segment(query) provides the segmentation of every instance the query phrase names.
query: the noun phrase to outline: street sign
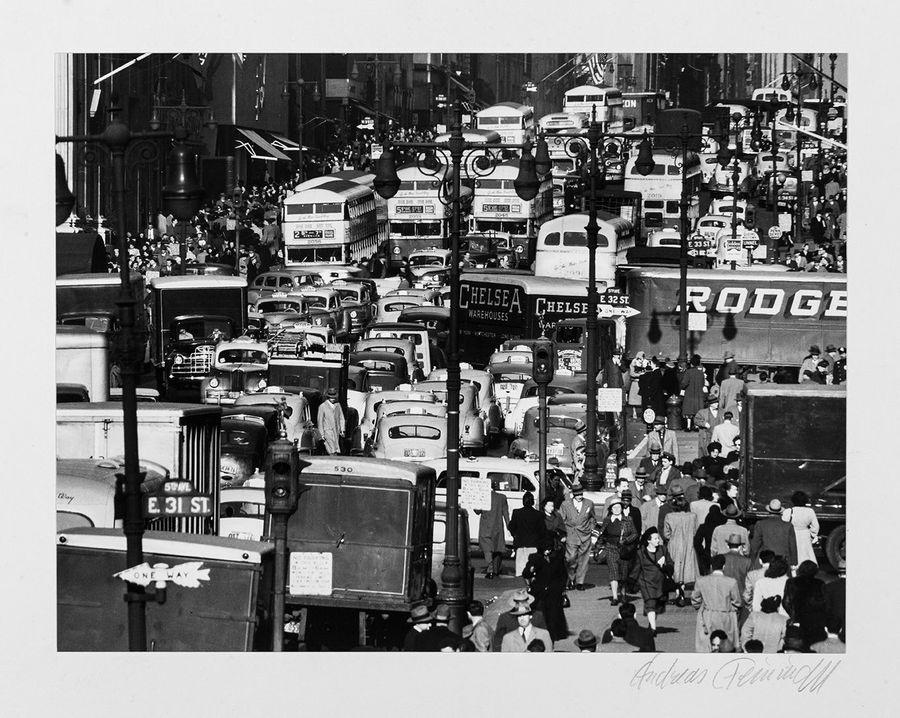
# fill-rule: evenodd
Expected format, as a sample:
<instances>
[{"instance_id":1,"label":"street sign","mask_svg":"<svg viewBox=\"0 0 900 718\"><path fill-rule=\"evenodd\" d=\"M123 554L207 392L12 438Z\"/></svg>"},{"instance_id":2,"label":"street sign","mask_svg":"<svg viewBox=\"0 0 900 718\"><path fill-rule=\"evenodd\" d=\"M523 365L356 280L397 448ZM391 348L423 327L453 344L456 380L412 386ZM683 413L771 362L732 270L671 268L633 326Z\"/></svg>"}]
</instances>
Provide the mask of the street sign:
<instances>
[{"instance_id":1,"label":"street sign","mask_svg":"<svg viewBox=\"0 0 900 718\"><path fill-rule=\"evenodd\" d=\"M203 562L187 562L170 568L167 563L157 563L152 566L145 562L114 574L114 576L133 584L147 586L154 582L159 589L165 588L165 583L170 581L178 585L189 588L196 588L201 586L200 581L210 581L209 573L211 569L202 569Z\"/></svg>"},{"instance_id":2,"label":"street sign","mask_svg":"<svg viewBox=\"0 0 900 718\"><path fill-rule=\"evenodd\" d=\"M749 249L756 248L759 244L759 235L754 231L744 231L742 239L742 247L745 249Z\"/></svg>"},{"instance_id":3,"label":"street sign","mask_svg":"<svg viewBox=\"0 0 900 718\"><path fill-rule=\"evenodd\" d=\"M374 143L371 146L370 156L372 160L376 160L376 159L380 158L383 153L383 145Z\"/></svg>"},{"instance_id":4,"label":"street sign","mask_svg":"<svg viewBox=\"0 0 900 718\"><path fill-rule=\"evenodd\" d=\"M778 218L778 225L783 231L787 232L791 231L793 218L791 213L779 213Z\"/></svg>"},{"instance_id":5,"label":"street sign","mask_svg":"<svg viewBox=\"0 0 900 718\"><path fill-rule=\"evenodd\" d=\"M711 242L705 237L698 235L688 238L687 242L687 246L689 249L704 250L711 246Z\"/></svg>"},{"instance_id":6,"label":"street sign","mask_svg":"<svg viewBox=\"0 0 900 718\"><path fill-rule=\"evenodd\" d=\"M629 296L608 288L605 292L599 294L599 305L622 306L629 306Z\"/></svg>"},{"instance_id":7,"label":"street sign","mask_svg":"<svg viewBox=\"0 0 900 718\"><path fill-rule=\"evenodd\" d=\"M689 256L695 257L700 255L700 251L696 249L690 249L686 251Z\"/></svg>"},{"instance_id":8,"label":"street sign","mask_svg":"<svg viewBox=\"0 0 900 718\"><path fill-rule=\"evenodd\" d=\"M814 174L813 170L802 170L801 175L801 182L814 182Z\"/></svg>"},{"instance_id":9,"label":"street sign","mask_svg":"<svg viewBox=\"0 0 900 718\"><path fill-rule=\"evenodd\" d=\"M638 310L628 306L614 306L607 304L600 304L598 307L598 318L610 318L618 316L628 318L636 315L640 313Z\"/></svg>"},{"instance_id":10,"label":"street sign","mask_svg":"<svg viewBox=\"0 0 900 718\"><path fill-rule=\"evenodd\" d=\"M204 494L196 493L191 481L177 479L164 482L162 490L158 493L143 495L142 500L144 518L151 518L163 516L211 516L213 510L211 497Z\"/></svg>"},{"instance_id":11,"label":"street sign","mask_svg":"<svg viewBox=\"0 0 900 718\"><path fill-rule=\"evenodd\" d=\"M744 257L743 241L741 236L728 236L724 238L725 262L737 261L742 261Z\"/></svg>"},{"instance_id":12,"label":"street sign","mask_svg":"<svg viewBox=\"0 0 900 718\"><path fill-rule=\"evenodd\" d=\"M771 226L768 231L768 237L774 240L780 239L784 233L784 231L781 227L777 226Z\"/></svg>"}]
</instances>

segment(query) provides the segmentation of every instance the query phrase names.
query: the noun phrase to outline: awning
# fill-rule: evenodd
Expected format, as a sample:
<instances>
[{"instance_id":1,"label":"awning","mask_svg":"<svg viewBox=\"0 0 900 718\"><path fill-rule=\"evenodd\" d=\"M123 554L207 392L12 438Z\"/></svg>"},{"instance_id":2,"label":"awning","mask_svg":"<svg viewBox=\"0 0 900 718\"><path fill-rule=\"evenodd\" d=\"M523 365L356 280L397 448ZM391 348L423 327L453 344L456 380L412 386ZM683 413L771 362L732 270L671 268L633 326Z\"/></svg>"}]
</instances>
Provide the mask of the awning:
<instances>
[{"instance_id":1,"label":"awning","mask_svg":"<svg viewBox=\"0 0 900 718\"><path fill-rule=\"evenodd\" d=\"M281 160L290 161L290 158L263 138L255 131L248 129L238 127L234 128L247 139L243 142L239 137L235 137L236 147L243 148L250 154L253 159L272 161Z\"/></svg>"},{"instance_id":2,"label":"awning","mask_svg":"<svg viewBox=\"0 0 900 718\"><path fill-rule=\"evenodd\" d=\"M295 152L299 151L299 145L292 140L274 132L267 133L272 137L272 146L285 152Z\"/></svg>"}]
</instances>

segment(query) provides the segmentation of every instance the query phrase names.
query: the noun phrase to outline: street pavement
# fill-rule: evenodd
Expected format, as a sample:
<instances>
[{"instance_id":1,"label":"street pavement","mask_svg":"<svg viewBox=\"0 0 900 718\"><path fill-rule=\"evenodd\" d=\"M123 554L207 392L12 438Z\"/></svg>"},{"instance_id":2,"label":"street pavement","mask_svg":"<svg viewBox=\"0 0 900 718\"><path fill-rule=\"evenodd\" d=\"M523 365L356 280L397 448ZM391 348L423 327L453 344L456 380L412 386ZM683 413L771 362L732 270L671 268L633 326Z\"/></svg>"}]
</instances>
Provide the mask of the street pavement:
<instances>
[{"instance_id":1,"label":"street pavement","mask_svg":"<svg viewBox=\"0 0 900 718\"><path fill-rule=\"evenodd\" d=\"M611 592L608 579L609 571L605 565L600 566L590 561L585 591L568 591L571 607L565 610L570 636L555 643L554 650L561 652L577 652L574 640L580 630L588 628L599 637L618 615L618 607L610 605ZM500 613L507 610L509 598L512 592L525 586L524 579L514 577L514 560L504 560L500 577L489 580L482 575L484 562L477 548L473 557L476 570L474 597L486 604L485 619L494 627ZM658 617L657 650L664 652L693 652L696 612L689 606L682 609L670 604L665 613ZM697 433L677 431L679 458L682 463L697 457ZM645 426L641 420L627 422L628 448L633 447L644 435ZM634 597L639 623L647 626L643 611L643 600L639 597ZM627 463L632 469L636 468L638 461L632 460Z\"/></svg>"}]
</instances>

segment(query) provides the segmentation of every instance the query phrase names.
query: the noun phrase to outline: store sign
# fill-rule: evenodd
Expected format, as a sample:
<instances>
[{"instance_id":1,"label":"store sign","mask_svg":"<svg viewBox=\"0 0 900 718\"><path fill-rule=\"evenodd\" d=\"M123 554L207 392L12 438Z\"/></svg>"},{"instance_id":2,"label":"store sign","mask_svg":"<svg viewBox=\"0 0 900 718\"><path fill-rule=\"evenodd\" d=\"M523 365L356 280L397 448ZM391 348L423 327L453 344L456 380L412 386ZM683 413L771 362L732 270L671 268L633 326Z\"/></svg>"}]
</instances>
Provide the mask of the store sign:
<instances>
[{"instance_id":1,"label":"store sign","mask_svg":"<svg viewBox=\"0 0 900 718\"><path fill-rule=\"evenodd\" d=\"M778 287L753 287L737 285L722 286L713 297L713 289L708 286L689 286L687 288L687 301L692 312L712 312L720 314L745 314L755 316L774 316L782 314L793 317L807 317L846 318L848 307L848 293L846 289L835 289L828 291L815 288L802 288L794 290L788 290Z\"/></svg>"}]
</instances>

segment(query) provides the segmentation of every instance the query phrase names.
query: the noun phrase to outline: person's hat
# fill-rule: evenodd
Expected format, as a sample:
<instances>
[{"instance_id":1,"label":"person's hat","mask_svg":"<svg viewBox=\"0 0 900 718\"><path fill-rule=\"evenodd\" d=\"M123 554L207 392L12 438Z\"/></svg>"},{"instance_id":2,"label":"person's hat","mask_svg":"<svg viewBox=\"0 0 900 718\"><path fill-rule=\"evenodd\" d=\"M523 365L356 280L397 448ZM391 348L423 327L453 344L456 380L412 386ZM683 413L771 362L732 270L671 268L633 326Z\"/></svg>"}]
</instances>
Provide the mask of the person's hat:
<instances>
[{"instance_id":1,"label":"person's hat","mask_svg":"<svg viewBox=\"0 0 900 718\"><path fill-rule=\"evenodd\" d=\"M612 496L607 506L610 508L614 505L617 504L621 505L622 503L621 499L617 496Z\"/></svg>"},{"instance_id":2,"label":"person's hat","mask_svg":"<svg viewBox=\"0 0 900 718\"><path fill-rule=\"evenodd\" d=\"M530 603L521 602L516 604L509 612L510 614L514 616L531 615L533 612Z\"/></svg>"},{"instance_id":3,"label":"person's hat","mask_svg":"<svg viewBox=\"0 0 900 718\"><path fill-rule=\"evenodd\" d=\"M692 476L697 479L704 479L708 477L707 472L705 468L701 465L694 468L692 472Z\"/></svg>"},{"instance_id":4,"label":"person's hat","mask_svg":"<svg viewBox=\"0 0 900 718\"><path fill-rule=\"evenodd\" d=\"M740 546L743 542L740 535L735 533L732 533L727 537L726 542L730 547Z\"/></svg>"},{"instance_id":5,"label":"person's hat","mask_svg":"<svg viewBox=\"0 0 900 718\"><path fill-rule=\"evenodd\" d=\"M411 612L407 622L412 624L428 622L431 622L433 617L425 604L414 606Z\"/></svg>"},{"instance_id":6,"label":"person's hat","mask_svg":"<svg viewBox=\"0 0 900 718\"><path fill-rule=\"evenodd\" d=\"M809 349L809 353L811 354L815 354L817 355L822 353L817 345L811 345Z\"/></svg>"},{"instance_id":7,"label":"person's hat","mask_svg":"<svg viewBox=\"0 0 900 718\"><path fill-rule=\"evenodd\" d=\"M654 425L664 425L666 422L665 418L661 416L656 416L654 420Z\"/></svg>"},{"instance_id":8,"label":"person's hat","mask_svg":"<svg viewBox=\"0 0 900 718\"><path fill-rule=\"evenodd\" d=\"M706 398L704 403L708 406L719 403L719 399L717 395L710 394Z\"/></svg>"},{"instance_id":9,"label":"person's hat","mask_svg":"<svg viewBox=\"0 0 900 718\"><path fill-rule=\"evenodd\" d=\"M647 479L649 475L648 471L643 466L639 466L636 470L634 475L636 479L641 478Z\"/></svg>"},{"instance_id":10,"label":"person's hat","mask_svg":"<svg viewBox=\"0 0 900 718\"><path fill-rule=\"evenodd\" d=\"M724 360L736 358L735 357L735 353L731 350L726 350L724 353Z\"/></svg>"},{"instance_id":11,"label":"person's hat","mask_svg":"<svg viewBox=\"0 0 900 718\"><path fill-rule=\"evenodd\" d=\"M723 515L728 518L735 518L740 517L741 513L737 506L733 503L731 503L723 510Z\"/></svg>"},{"instance_id":12,"label":"person's hat","mask_svg":"<svg viewBox=\"0 0 900 718\"><path fill-rule=\"evenodd\" d=\"M841 346L841 347L838 348L838 352L844 354L847 352L846 347Z\"/></svg>"},{"instance_id":13,"label":"person's hat","mask_svg":"<svg viewBox=\"0 0 900 718\"><path fill-rule=\"evenodd\" d=\"M450 618L450 609L448 605L444 604L440 604L437 608L434 614L434 618L435 622L440 623L445 623L449 622Z\"/></svg>"},{"instance_id":14,"label":"person's hat","mask_svg":"<svg viewBox=\"0 0 900 718\"><path fill-rule=\"evenodd\" d=\"M774 497L769 503L766 508L769 513L774 514L780 515L782 512L782 504L780 500Z\"/></svg>"},{"instance_id":15,"label":"person's hat","mask_svg":"<svg viewBox=\"0 0 900 718\"><path fill-rule=\"evenodd\" d=\"M649 452L651 454L661 454L662 452L661 448L657 446L651 446Z\"/></svg>"},{"instance_id":16,"label":"person's hat","mask_svg":"<svg viewBox=\"0 0 900 718\"><path fill-rule=\"evenodd\" d=\"M571 485L571 492L573 496L578 495L583 495L583 488L580 483L576 483Z\"/></svg>"},{"instance_id":17,"label":"person's hat","mask_svg":"<svg viewBox=\"0 0 900 718\"><path fill-rule=\"evenodd\" d=\"M327 390L325 394L326 398L337 398L338 396L338 390L332 387Z\"/></svg>"},{"instance_id":18,"label":"person's hat","mask_svg":"<svg viewBox=\"0 0 900 718\"><path fill-rule=\"evenodd\" d=\"M581 649L587 649L596 648L597 643L597 639L594 633L587 629L582 629L575 641L576 646Z\"/></svg>"},{"instance_id":19,"label":"person's hat","mask_svg":"<svg viewBox=\"0 0 900 718\"><path fill-rule=\"evenodd\" d=\"M828 344L830 345L827 345L825 351L828 352L836 352L837 350L836 346L832 344Z\"/></svg>"},{"instance_id":20,"label":"person's hat","mask_svg":"<svg viewBox=\"0 0 900 718\"><path fill-rule=\"evenodd\" d=\"M684 497L684 489L680 486L671 486L668 491L668 496L671 498L680 497Z\"/></svg>"},{"instance_id":21,"label":"person's hat","mask_svg":"<svg viewBox=\"0 0 900 718\"><path fill-rule=\"evenodd\" d=\"M518 604L525 603L529 605L534 602L534 598L526 589L522 588L512 593L508 600L508 607L513 608Z\"/></svg>"},{"instance_id":22,"label":"person's hat","mask_svg":"<svg viewBox=\"0 0 900 718\"><path fill-rule=\"evenodd\" d=\"M633 494L630 489L626 489L622 491L621 497L623 500L627 498L629 500L633 498Z\"/></svg>"}]
</instances>

